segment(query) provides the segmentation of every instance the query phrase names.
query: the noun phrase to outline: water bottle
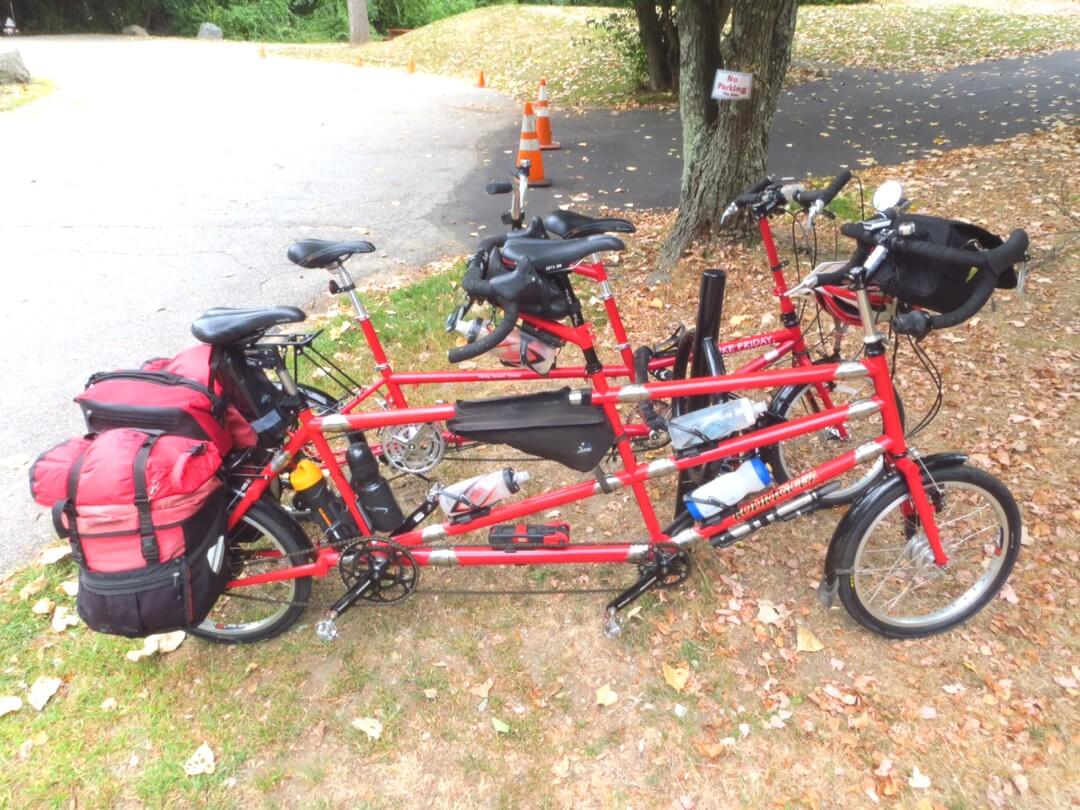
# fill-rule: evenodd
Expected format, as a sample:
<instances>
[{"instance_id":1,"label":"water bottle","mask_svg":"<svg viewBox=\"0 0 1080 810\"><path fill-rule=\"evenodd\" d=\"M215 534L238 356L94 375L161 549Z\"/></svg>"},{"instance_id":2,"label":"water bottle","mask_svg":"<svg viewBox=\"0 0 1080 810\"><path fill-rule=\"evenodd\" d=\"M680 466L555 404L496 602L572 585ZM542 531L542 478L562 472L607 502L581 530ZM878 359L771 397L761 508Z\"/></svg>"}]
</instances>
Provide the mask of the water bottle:
<instances>
[{"instance_id":1,"label":"water bottle","mask_svg":"<svg viewBox=\"0 0 1080 810\"><path fill-rule=\"evenodd\" d=\"M512 367L525 367L544 375L548 374L554 366L562 344L553 339L546 339L535 331L518 326L514 329L498 347L498 359L504 365Z\"/></svg>"},{"instance_id":2,"label":"water bottle","mask_svg":"<svg viewBox=\"0 0 1080 810\"><path fill-rule=\"evenodd\" d=\"M771 483L771 476L767 466L757 457L745 462L735 471L719 476L692 491L685 499L688 511L697 520L704 520L737 503L749 494L762 490Z\"/></svg>"},{"instance_id":3,"label":"water bottle","mask_svg":"<svg viewBox=\"0 0 1080 810\"><path fill-rule=\"evenodd\" d=\"M490 320L477 317L469 320L456 320L454 324L454 329L465 337L468 343L472 343L481 337L486 336L491 330Z\"/></svg>"},{"instance_id":4,"label":"water bottle","mask_svg":"<svg viewBox=\"0 0 1080 810\"><path fill-rule=\"evenodd\" d=\"M673 448L677 450L715 440L751 426L767 409L767 404L744 398L738 398L679 416L670 420L668 426Z\"/></svg>"},{"instance_id":5,"label":"water bottle","mask_svg":"<svg viewBox=\"0 0 1080 810\"><path fill-rule=\"evenodd\" d=\"M528 472L516 472L511 468L506 468L464 480L444 488L439 493L439 506L447 516L454 517L488 507L508 496L519 491L522 484L529 480Z\"/></svg>"},{"instance_id":6,"label":"water bottle","mask_svg":"<svg viewBox=\"0 0 1080 810\"><path fill-rule=\"evenodd\" d=\"M346 461L350 470L352 487L360 503L362 511L373 530L387 532L392 531L402 525L405 519L387 480L380 473L379 465L366 441L352 442L346 452Z\"/></svg>"}]
</instances>

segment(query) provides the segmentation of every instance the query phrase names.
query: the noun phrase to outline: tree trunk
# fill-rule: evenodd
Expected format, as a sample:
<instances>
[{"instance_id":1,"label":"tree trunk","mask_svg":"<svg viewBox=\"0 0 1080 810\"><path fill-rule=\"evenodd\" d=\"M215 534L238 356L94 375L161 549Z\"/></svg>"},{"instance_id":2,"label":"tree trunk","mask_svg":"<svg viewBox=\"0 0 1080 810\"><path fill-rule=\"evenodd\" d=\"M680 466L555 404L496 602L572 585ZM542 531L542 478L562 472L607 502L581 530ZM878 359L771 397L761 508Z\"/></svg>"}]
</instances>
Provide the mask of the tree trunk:
<instances>
[{"instance_id":1,"label":"tree trunk","mask_svg":"<svg viewBox=\"0 0 1080 810\"><path fill-rule=\"evenodd\" d=\"M672 77L668 63L664 34L654 0L634 0L634 7L638 22L639 36L645 52L650 90L654 91L672 89Z\"/></svg>"},{"instance_id":2,"label":"tree trunk","mask_svg":"<svg viewBox=\"0 0 1080 810\"><path fill-rule=\"evenodd\" d=\"M678 26L680 37L680 108L683 131L683 167L679 211L675 227L664 248L662 264L665 273L693 240L710 235L728 203L766 172L768 134L789 62L798 0L682 0L678 7ZM715 72L719 67L753 74L752 94L749 100L717 102L709 97ZM720 38L730 16L731 30Z\"/></svg>"},{"instance_id":3,"label":"tree trunk","mask_svg":"<svg viewBox=\"0 0 1080 810\"><path fill-rule=\"evenodd\" d=\"M347 0L350 34L350 44L363 44L370 41L370 35L367 4L366 0Z\"/></svg>"}]
</instances>

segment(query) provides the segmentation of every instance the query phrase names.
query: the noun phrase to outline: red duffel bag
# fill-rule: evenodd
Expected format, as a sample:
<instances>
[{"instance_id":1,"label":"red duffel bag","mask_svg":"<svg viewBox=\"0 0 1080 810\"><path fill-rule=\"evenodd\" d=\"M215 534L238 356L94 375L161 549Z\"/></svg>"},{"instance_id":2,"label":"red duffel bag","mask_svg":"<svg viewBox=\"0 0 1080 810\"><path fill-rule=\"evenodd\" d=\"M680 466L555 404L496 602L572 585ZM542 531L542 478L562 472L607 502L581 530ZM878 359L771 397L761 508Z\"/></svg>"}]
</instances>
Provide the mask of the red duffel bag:
<instances>
[{"instance_id":1,"label":"red duffel bag","mask_svg":"<svg viewBox=\"0 0 1080 810\"><path fill-rule=\"evenodd\" d=\"M203 621L224 590L228 575L225 553L225 490L219 474L222 456L214 443L187 437L128 429L117 429L66 441L41 455L29 470L33 499L51 509L57 534L68 538L81 575L77 601L79 616L93 630L133 637L190 627Z\"/></svg>"},{"instance_id":2,"label":"red duffel bag","mask_svg":"<svg viewBox=\"0 0 1080 810\"><path fill-rule=\"evenodd\" d=\"M83 410L88 430L98 432L120 427L154 430L213 442L224 455L234 448L246 448L256 445L256 433L237 409L226 400L217 381L212 383L211 346L201 344L192 347L171 358L159 358L145 362L141 368L98 373L90 378L83 393L74 398Z\"/></svg>"}]
</instances>

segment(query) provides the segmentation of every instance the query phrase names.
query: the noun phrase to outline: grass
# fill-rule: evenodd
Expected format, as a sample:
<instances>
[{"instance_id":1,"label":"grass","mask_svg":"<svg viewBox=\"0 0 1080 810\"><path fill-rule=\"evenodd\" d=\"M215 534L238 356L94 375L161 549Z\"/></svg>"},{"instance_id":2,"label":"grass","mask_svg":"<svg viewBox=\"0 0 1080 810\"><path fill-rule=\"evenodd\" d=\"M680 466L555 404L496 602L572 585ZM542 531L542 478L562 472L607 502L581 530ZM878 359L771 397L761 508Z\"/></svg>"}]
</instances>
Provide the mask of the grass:
<instances>
[{"instance_id":1,"label":"grass","mask_svg":"<svg viewBox=\"0 0 1080 810\"><path fill-rule=\"evenodd\" d=\"M40 79L34 79L28 84L16 84L0 85L0 113L14 110L47 96L56 88L51 81Z\"/></svg>"},{"instance_id":2,"label":"grass","mask_svg":"<svg viewBox=\"0 0 1080 810\"><path fill-rule=\"evenodd\" d=\"M0 806L328 806L588 806L809 807L870 806L869 789L888 807L986 806L1067 807L1075 790L1077 705L1066 679L1080 652L1073 599L1080 512L1080 471L1067 438L1080 430L1070 398L1080 351L1073 324L1080 290L1076 217L1080 128L1062 129L863 174L868 187L886 177L901 177L922 209L981 222L998 233L1019 225L1032 232L1035 261L1024 300L1005 292L972 323L926 342L946 379L945 412L918 443L928 450L961 446L1010 484L1020 501L1030 536L1012 580L1016 603L1000 599L964 628L920 642L889 642L856 627L840 611L824 612L813 589L836 513L781 525L721 553L695 553L696 570L683 588L647 597L622 640L605 641L598 631L603 595L481 598L436 593L445 588L536 588L537 570L424 571L420 594L396 607L359 606L341 620L342 637L332 646L316 641L311 624L341 588L333 579L316 583L312 606L297 627L273 643L234 649L189 640L171 655L131 663L123 655L139 643L96 635L79 625L57 635L17 592L40 575L46 578L41 595L70 606L59 584L75 575L70 561L18 572L0 587L0 695L22 695L37 676L52 673L65 681L41 714L28 707L0 718ZM400 367L442 366L450 338L439 331L446 306L455 302L459 267L362 294ZM690 320L703 250L683 262L662 290L643 284L672 215L644 216L613 281L636 343L663 333L669 319ZM722 241L710 247L709 261L729 270L725 333L756 327L771 287L759 249ZM630 501L619 495L563 510L580 542L642 535ZM543 587L625 586L632 574L620 568L550 568ZM897 383L915 414L927 404L926 384L905 349ZM351 330L329 343L345 316L332 317L323 341L353 368L370 370ZM214 774L188 778L182 765L203 741L217 754ZM679 694L663 678L661 665L686 661L693 673ZM826 648L813 654L795 652L795 624L811 628ZM765 626L754 618L762 598L784 607L791 619ZM819 701L826 686L858 695L851 710ZM551 464L537 464L535 486L576 477ZM353 718L378 717L385 730L377 742L352 727ZM606 683L620 696L614 706L597 707L594 692ZM405 507L428 487L396 483ZM436 475L454 481L469 465L447 461ZM895 784L873 773L884 757L894 762ZM925 791L907 785L915 766L932 780ZM494 683L485 703L473 690L490 677ZM780 710L792 712L779 729L769 726ZM448 400L465 393L447 388L431 393ZM492 716L509 724L508 734L495 732ZM935 708L936 719L921 719L923 706Z\"/></svg>"},{"instance_id":3,"label":"grass","mask_svg":"<svg viewBox=\"0 0 1080 810\"><path fill-rule=\"evenodd\" d=\"M355 48L343 45L274 46L273 52L290 56L403 69L412 58L419 72L458 77L473 83L482 69L488 85L519 100L534 99L538 80L546 77L556 108L611 107L669 104L675 100L673 94L648 92L613 34L588 22L609 18L612 8L504 5L476 9L426 26L400 37ZM878 0L869 3L800 6L790 84L820 77L818 72L803 68L802 63L842 64L890 70L929 72L1011 55L1080 47L1080 13L1029 13L1016 4L997 8L977 8L957 3L919 4L906 0ZM631 12L620 12L622 24L631 35L637 28Z\"/></svg>"}]
</instances>

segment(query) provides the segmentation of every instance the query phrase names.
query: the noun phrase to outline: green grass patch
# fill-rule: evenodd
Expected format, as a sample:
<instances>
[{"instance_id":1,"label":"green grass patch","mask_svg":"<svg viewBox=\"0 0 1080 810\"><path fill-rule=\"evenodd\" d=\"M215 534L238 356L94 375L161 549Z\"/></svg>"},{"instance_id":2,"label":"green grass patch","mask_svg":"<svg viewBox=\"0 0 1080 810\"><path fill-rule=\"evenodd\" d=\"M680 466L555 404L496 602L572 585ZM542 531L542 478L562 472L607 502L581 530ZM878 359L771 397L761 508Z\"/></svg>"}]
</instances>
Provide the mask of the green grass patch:
<instances>
[{"instance_id":1,"label":"green grass patch","mask_svg":"<svg viewBox=\"0 0 1080 810\"><path fill-rule=\"evenodd\" d=\"M55 89L55 85L50 81L41 79L36 79L27 84L18 84L0 85L0 112L5 112L13 110L31 103L47 96Z\"/></svg>"},{"instance_id":2,"label":"green grass patch","mask_svg":"<svg viewBox=\"0 0 1080 810\"><path fill-rule=\"evenodd\" d=\"M995 11L949 3L912 5L889 1L853 5L801 6L799 10L794 57L799 60L903 71L923 72L949 69L961 65L1023 53L1080 47L1080 14L1042 14Z\"/></svg>"}]
</instances>

